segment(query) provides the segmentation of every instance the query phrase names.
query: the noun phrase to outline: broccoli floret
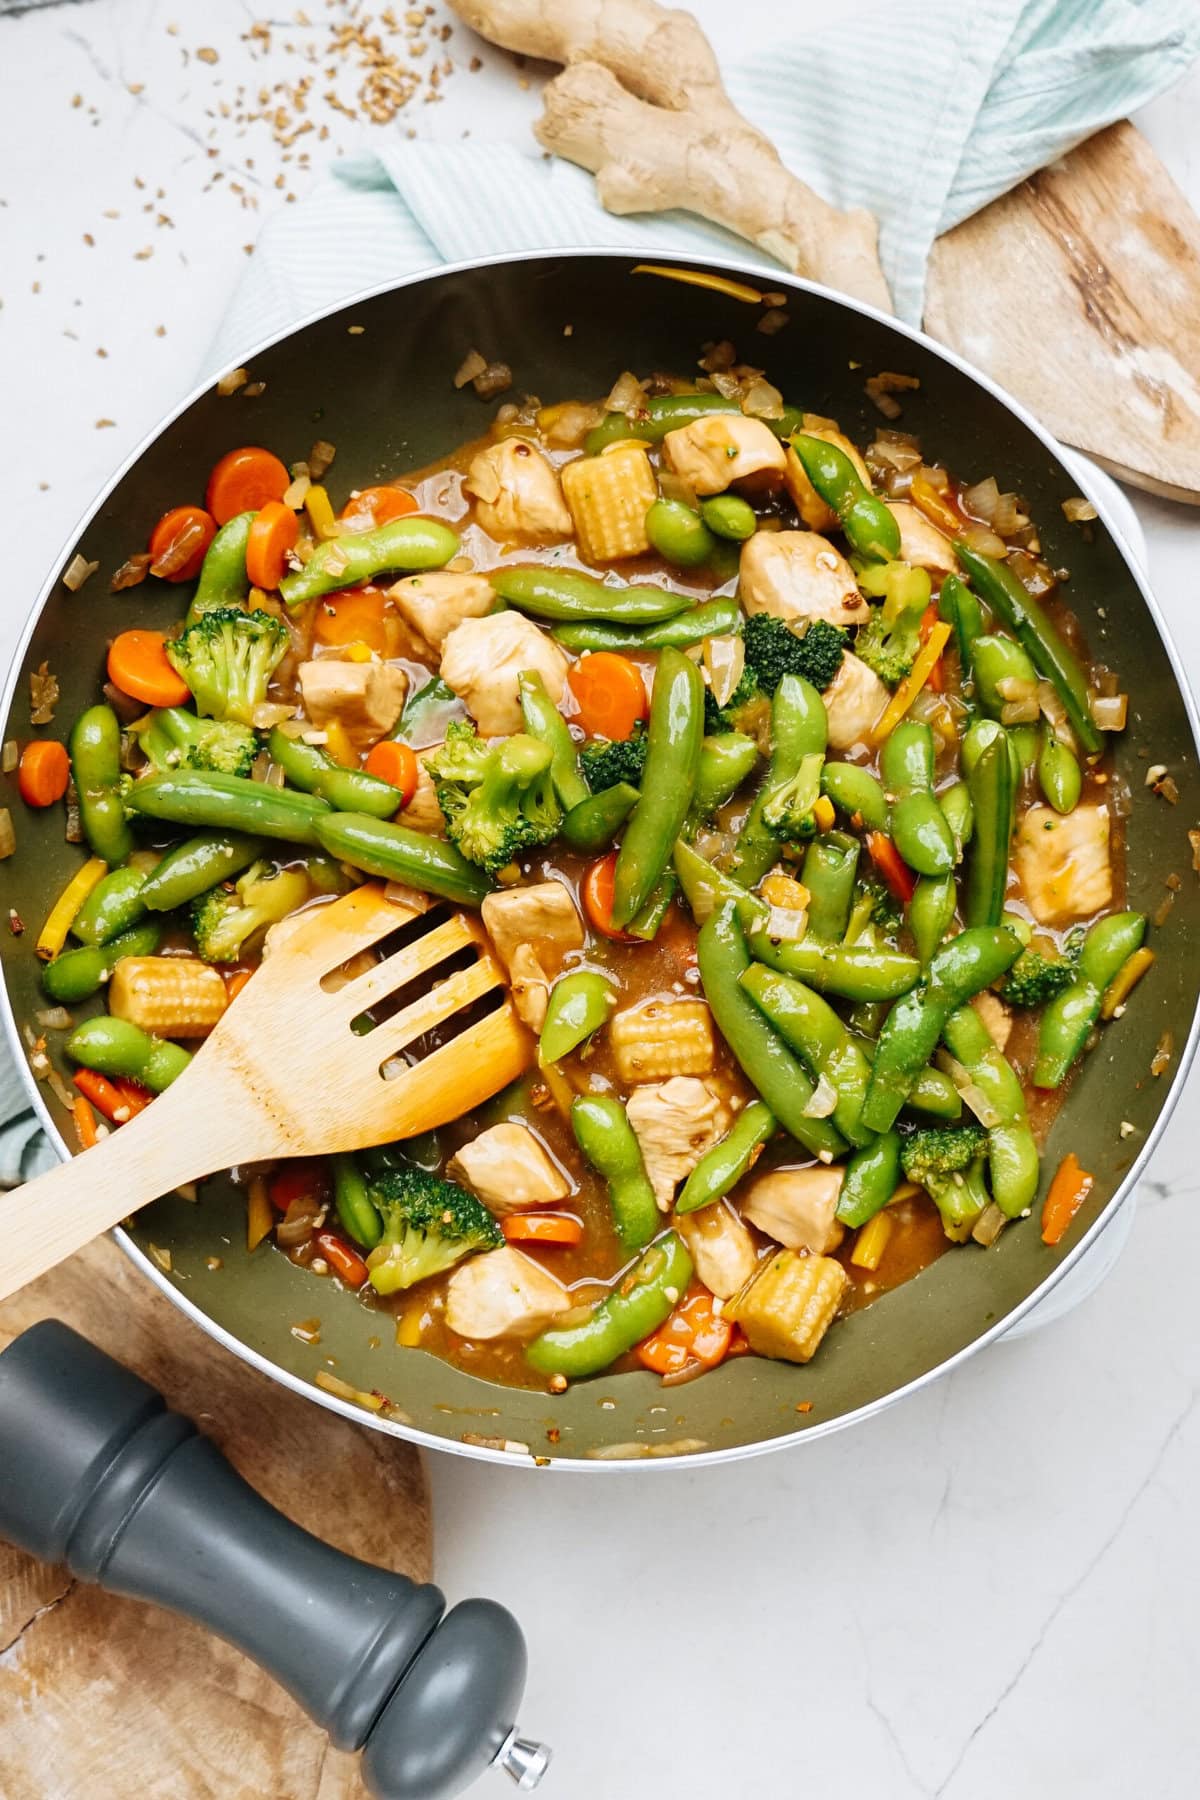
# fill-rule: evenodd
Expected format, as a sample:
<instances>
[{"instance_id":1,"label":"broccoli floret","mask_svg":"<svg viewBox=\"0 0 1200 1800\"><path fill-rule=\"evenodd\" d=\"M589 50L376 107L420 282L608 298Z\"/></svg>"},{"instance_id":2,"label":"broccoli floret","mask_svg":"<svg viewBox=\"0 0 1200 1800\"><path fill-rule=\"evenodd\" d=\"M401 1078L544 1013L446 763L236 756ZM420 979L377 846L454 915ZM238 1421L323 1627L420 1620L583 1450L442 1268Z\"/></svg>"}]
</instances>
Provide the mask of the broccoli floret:
<instances>
[{"instance_id":1,"label":"broccoli floret","mask_svg":"<svg viewBox=\"0 0 1200 1800\"><path fill-rule=\"evenodd\" d=\"M271 865L264 860L253 863L235 884L221 884L194 899L191 906L192 930L200 956L210 963L236 963L254 936L285 917L308 898L310 889L306 876L301 871L272 872Z\"/></svg>"},{"instance_id":2,"label":"broccoli floret","mask_svg":"<svg viewBox=\"0 0 1200 1800\"><path fill-rule=\"evenodd\" d=\"M963 1241L990 1200L984 1176L987 1133L977 1124L923 1128L905 1138L900 1156L906 1177L924 1187L939 1209L946 1235L956 1241Z\"/></svg>"},{"instance_id":3,"label":"broccoli floret","mask_svg":"<svg viewBox=\"0 0 1200 1800\"><path fill-rule=\"evenodd\" d=\"M1081 927L1069 934L1059 957L1048 957L1031 948L1023 950L1011 967L997 990L1004 1001L1011 1005L1026 1008L1041 1006L1061 994L1075 979L1086 933Z\"/></svg>"},{"instance_id":4,"label":"broccoli floret","mask_svg":"<svg viewBox=\"0 0 1200 1800\"><path fill-rule=\"evenodd\" d=\"M746 667L766 695L773 695L785 673L802 676L822 691L830 685L840 669L846 642L846 633L823 619L814 619L801 634L787 622L764 612L748 618L742 631Z\"/></svg>"},{"instance_id":5,"label":"broccoli floret","mask_svg":"<svg viewBox=\"0 0 1200 1800\"><path fill-rule=\"evenodd\" d=\"M371 1283L379 1293L390 1294L445 1271L469 1254L498 1247L505 1239L495 1219L481 1202L459 1185L414 1166L386 1171L368 1180L368 1194L383 1218L382 1240L367 1258Z\"/></svg>"},{"instance_id":6,"label":"broccoli floret","mask_svg":"<svg viewBox=\"0 0 1200 1800\"><path fill-rule=\"evenodd\" d=\"M494 874L556 835L562 816L550 776L551 748L521 732L489 744L478 737L473 726L462 721L449 724L444 744L427 762L450 838L464 857Z\"/></svg>"},{"instance_id":7,"label":"broccoli floret","mask_svg":"<svg viewBox=\"0 0 1200 1800\"><path fill-rule=\"evenodd\" d=\"M585 745L579 755L582 772L592 792L597 793L623 783L636 787L640 785L645 762L647 742L645 725L639 721L630 737L622 740L597 739Z\"/></svg>"},{"instance_id":8,"label":"broccoli floret","mask_svg":"<svg viewBox=\"0 0 1200 1800\"><path fill-rule=\"evenodd\" d=\"M210 770L248 778L260 747L258 736L250 727L232 719L202 719L180 707L154 710L131 728L155 774L182 767Z\"/></svg>"},{"instance_id":9,"label":"broccoli floret","mask_svg":"<svg viewBox=\"0 0 1200 1800\"><path fill-rule=\"evenodd\" d=\"M871 668L884 683L894 688L909 674L920 647L922 619L929 602L931 589L928 573L902 562L891 562L859 574L860 585L872 596L883 595L882 602L859 628L854 645L855 654Z\"/></svg>"},{"instance_id":10,"label":"broccoli floret","mask_svg":"<svg viewBox=\"0 0 1200 1800\"><path fill-rule=\"evenodd\" d=\"M757 735L751 714L760 710L766 717L767 703L753 671L746 667L733 692L723 706L719 705L708 686L704 689L705 733L712 736L730 730L744 731L751 736Z\"/></svg>"},{"instance_id":11,"label":"broccoli floret","mask_svg":"<svg viewBox=\"0 0 1200 1800\"><path fill-rule=\"evenodd\" d=\"M264 701L271 675L289 646L287 625L266 611L247 612L223 607L206 612L183 632L179 639L166 645L168 659L192 691L200 715L252 724L254 708Z\"/></svg>"},{"instance_id":12,"label":"broccoli floret","mask_svg":"<svg viewBox=\"0 0 1200 1800\"><path fill-rule=\"evenodd\" d=\"M815 836L816 828L813 810L820 795L820 782L824 758L819 752L802 756L797 775L776 789L765 803L762 814L763 822L773 835L789 842L801 842Z\"/></svg>"}]
</instances>

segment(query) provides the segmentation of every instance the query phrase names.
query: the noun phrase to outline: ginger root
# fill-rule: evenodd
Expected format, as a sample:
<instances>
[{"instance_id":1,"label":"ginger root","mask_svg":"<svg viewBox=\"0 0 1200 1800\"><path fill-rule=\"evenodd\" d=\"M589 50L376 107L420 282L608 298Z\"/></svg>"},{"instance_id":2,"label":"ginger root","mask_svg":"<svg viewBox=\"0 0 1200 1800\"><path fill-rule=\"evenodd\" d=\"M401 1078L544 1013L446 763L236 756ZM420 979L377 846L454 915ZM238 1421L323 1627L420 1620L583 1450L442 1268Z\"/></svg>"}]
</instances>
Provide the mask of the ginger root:
<instances>
[{"instance_id":1,"label":"ginger root","mask_svg":"<svg viewBox=\"0 0 1200 1800\"><path fill-rule=\"evenodd\" d=\"M449 0L459 17L487 40L515 52L566 66L547 84L535 133L543 147L594 172L601 204L616 215L676 208L692 211L751 241L793 271L889 311L892 305L877 255L877 221L865 210L838 211L787 170L771 142L739 113L727 97L713 50L693 16L643 0Z\"/></svg>"}]
</instances>

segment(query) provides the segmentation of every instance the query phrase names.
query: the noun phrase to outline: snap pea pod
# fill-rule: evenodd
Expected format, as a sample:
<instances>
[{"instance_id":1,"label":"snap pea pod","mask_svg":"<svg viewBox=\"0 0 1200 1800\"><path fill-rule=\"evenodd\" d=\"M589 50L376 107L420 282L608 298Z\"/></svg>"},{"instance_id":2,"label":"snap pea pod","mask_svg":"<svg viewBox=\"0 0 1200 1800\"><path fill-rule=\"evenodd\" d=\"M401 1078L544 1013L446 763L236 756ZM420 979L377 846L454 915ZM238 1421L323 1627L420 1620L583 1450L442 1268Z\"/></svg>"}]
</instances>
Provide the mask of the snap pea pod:
<instances>
[{"instance_id":1,"label":"snap pea pod","mask_svg":"<svg viewBox=\"0 0 1200 1800\"><path fill-rule=\"evenodd\" d=\"M121 728L113 708L102 704L87 708L73 724L69 741L71 770L77 791L81 822L88 843L95 855L114 868L129 856L135 847L121 796Z\"/></svg>"},{"instance_id":2,"label":"snap pea pod","mask_svg":"<svg viewBox=\"0 0 1200 1800\"><path fill-rule=\"evenodd\" d=\"M143 816L182 825L257 834L264 837L317 847L316 823L331 814L326 802L316 796L274 788L253 780L217 772L187 770L165 775L145 777L134 783L127 797L128 808Z\"/></svg>"},{"instance_id":3,"label":"snap pea pod","mask_svg":"<svg viewBox=\"0 0 1200 1800\"><path fill-rule=\"evenodd\" d=\"M943 581L938 600L939 618L952 626L960 661L964 694L970 700L974 695L973 653L975 643L984 631L983 611L978 599L957 574L950 574Z\"/></svg>"},{"instance_id":4,"label":"snap pea pod","mask_svg":"<svg viewBox=\"0 0 1200 1800\"><path fill-rule=\"evenodd\" d=\"M701 500L700 516L707 527L720 538L739 543L748 540L757 529L757 518L751 505L738 495L724 493Z\"/></svg>"},{"instance_id":5,"label":"snap pea pod","mask_svg":"<svg viewBox=\"0 0 1200 1800\"><path fill-rule=\"evenodd\" d=\"M846 933L853 901L860 846L855 838L840 832L828 832L813 840L806 853L803 868L803 881L809 891L808 934L812 939L840 944Z\"/></svg>"},{"instance_id":6,"label":"snap pea pod","mask_svg":"<svg viewBox=\"0 0 1200 1800\"><path fill-rule=\"evenodd\" d=\"M1104 747L1103 737L1093 720L1085 673L1077 657L1054 627L1041 603L1028 592L1008 563L972 550L960 541L955 543L956 554L980 596L1009 630L1013 632L1040 673L1055 686L1076 736L1087 753L1098 754Z\"/></svg>"},{"instance_id":7,"label":"snap pea pod","mask_svg":"<svg viewBox=\"0 0 1200 1800\"><path fill-rule=\"evenodd\" d=\"M901 537L898 522L884 501L869 491L853 462L837 445L801 432L792 435L790 442L812 486L820 497L836 513L849 544L859 555L874 561L884 562L899 559L901 550Z\"/></svg>"},{"instance_id":8,"label":"snap pea pod","mask_svg":"<svg viewBox=\"0 0 1200 1800\"><path fill-rule=\"evenodd\" d=\"M316 795L336 810L363 813L379 818L392 818L400 809L404 800L401 792L390 784L359 769L344 767L336 763L317 746L306 744L275 727L268 736L267 747L272 761L281 768L288 782L305 793Z\"/></svg>"},{"instance_id":9,"label":"snap pea pod","mask_svg":"<svg viewBox=\"0 0 1200 1800\"><path fill-rule=\"evenodd\" d=\"M639 797L638 788L623 782L586 797L565 814L560 829L560 834L571 847L585 853L593 853L607 846L631 813Z\"/></svg>"},{"instance_id":10,"label":"snap pea pod","mask_svg":"<svg viewBox=\"0 0 1200 1800\"><path fill-rule=\"evenodd\" d=\"M688 608L657 624L640 628L614 623L594 622L558 625L552 629L552 636L567 649L578 655L586 651L653 651L669 647L687 648L711 637L740 633L744 621L738 603L733 597L720 597Z\"/></svg>"},{"instance_id":11,"label":"snap pea pod","mask_svg":"<svg viewBox=\"0 0 1200 1800\"><path fill-rule=\"evenodd\" d=\"M697 666L678 650L668 649L661 653L652 694L645 765L640 793L621 842L614 873L612 919L618 927L627 926L643 908L667 866L691 803L699 767L704 722L703 683Z\"/></svg>"},{"instance_id":12,"label":"snap pea pod","mask_svg":"<svg viewBox=\"0 0 1200 1800\"><path fill-rule=\"evenodd\" d=\"M916 944L918 955L923 966L927 966L946 934L953 920L957 902L957 891L953 874L935 877L921 877L917 882L908 906L907 923Z\"/></svg>"},{"instance_id":13,"label":"snap pea pod","mask_svg":"<svg viewBox=\"0 0 1200 1800\"><path fill-rule=\"evenodd\" d=\"M780 841L767 825L763 814L774 794L797 775L803 756L823 753L827 743L828 725L824 703L818 690L802 676L785 675L777 686L771 705L771 753L768 772L744 822L735 847L734 878L745 887L754 887L779 857Z\"/></svg>"},{"instance_id":14,"label":"snap pea pod","mask_svg":"<svg viewBox=\"0 0 1200 1800\"><path fill-rule=\"evenodd\" d=\"M948 1015L1006 972L1020 951L1019 939L1002 927L981 927L964 930L936 953L924 978L894 1005L882 1028L862 1116L864 1124L881 1133L891 1127L911 1090L916 1075L930 1060Z\"/></svg>"},{"instance_id":15,"label":"snap pea pod","mask_svg":"<svg viewBox=\"0 0 1200 1800\"><path fill-rule=\"evenodd\" d=\"M1008 743L996 739L984 751L968 779L976 827L968 863L964 916L968 926L998 926L1004 911L1015 800L1011 758Z\"/></svg>"},{"instance_id":16,"label":"snap pea pod","mask_svg":"<svg viewBox=\"0 0 1200 1800\"><path fill-rule=\"evenodd\" d=\"M409 696L390 736L395 740L406 743L415 749L429 748L442 742L446 735L446 726L454 719L461 719L465 713L464 703L440 677L434 677Z\"/></svg>"},{"instance_id":17,"label":"snap pea pod","mask_svg":"<svg viewBox=\"0 0 1200 1800\"><path fill-rule=\"evenodd\" d=\"M1014 787L1020 783L1022 775L1022 764L1013 741L1014 733L1004 727L997 721L984 718L975 721L968 729L962 741L960 756L963 772L968 781L984 752L991 744L1003 740L1007 743Z\"/></svg>"},{"instance_id":18,"label":"snap pea pod","mask_svg":"<svg viewBox=\"0 0 1200 1800\"><path fill-rule=\"evenodd\" d=\"M367 1182L354 1156L339 1153L332 1158L335 1208L342 1226L350 1237L363 1248L372 1249L379 1243L382 1233L382 1220L379 1212L370 1198Z\"/></svg>"},{"instance_id":19,"label":"snap pea pod","mask_svg":"<svg viewBox=\"0 0 1200 1800\"><path fill-rule=\"evenodd\" d=\"M905 1101L905 1108L949 1121L957 1119L962 1115L962 1099L950 1076L931 1064L919 1072Z\"/></svg>"},{"instance_id":20,"label":"snap pea pod","mask_svg":"<svg viewBox=\"0 0 1200 1800\"><path fill-rule=\"evenodd\" d=\"M845 1150L845 1141L829 1119L812 1118L805 1111L816 1089L807 1072L741 986L741 978L750 964L750 957L734 904L726 903L701 927L696 948L702 988L717 1026L746 1077L786 1131L813 1154L831 1161Z\"/></svg>"},{"instance_id":21,"label":"snap pea pod","mask_svg":"<svg viewBox=\"0 0 1200 1800\"><path fill-rule=\"evenodd\" d=\"M908 993L920 979L921 969L917 959L894 950L868 946L818 942L809 935L798 941L774 939L762 930L751 932L748 942L753 957L818 989L858 1003L884 1002Z\"/></svg>"},{"instance_id":22,"label":"snap pea pod","mask_svg":"<svg viewBox=\"0 0 1200 1800\"><path fill-rule=\"evenodd\" d=\"M964 849L972 835L974 824L974 810L968 784L964 781L957 781L938 793L938 802L950 827L956 850L956 858L960 861Z\"/></svg>"},{"instance_id":23,"label":"snap pea pod","mask_svg":"<svg viewBox=\"0 0 1200 1800\"><path fill-rule=\"evenodd\" d=\"M616 1004L616 990L612 983L598 972L580 969L565 975L556 982L550 995L539 1041L539 1061L544 1064L553 1064L585 1042L606 1022Z\"/></svg>"},{"instance_id":24,"label":"snap pea pod","mask_svg":"<svg viewBox=\"0 0 1200 1800\"><path fill-rule=\"evenodd\" d=\"M571 1123L576 1140L585 1158L608 1185L610 1207L617 1236L626 1250L642 1249L653 1237L661 1222L655 1195L646 1172L640 1145L622 1104L611 1095L578 1095L571 1104Z\"/></svg>"},{"instance_id":25,"label":"snap pea pod","mask_svg":"<svg viewBox=\"0 0 1200 1800\"><path fill-rule=\"evenodd\" d=\"M1065 815L1073 811L1079 800L1082 788L1082 772L1078 761L1070 747L1061 740L1049 725L1045 724L1042 729L1037 761L1038 780L1043 796L1056 812Z\"/></svg>"},{"instance_id":26,"label":"snap pea pod","mask_svg":"<svg viewBox=\"0 0 1200 1800\"><path fill-rule=\"evenodd\" d=\"M1082 948L1076 977L1071 986L1045 1006L1039 1022L1038 1047L1033 1076L1034 1086L1050 1089L1060 1086L1098 1021L1103 993L1130 955L1141 946L1147 924L1144 914L1128 911L1105 916L1089 929Z\"/></svg>"},{"instance_id":27,"label":"snap pea pod","mask_svg":"<svg viewBox=\"0 0 1200 1800\"><path fill-rule=\"evenodd\" d=\"M364 584L388 571L417 571L440 568L458 553L460 546L456 533L444 524L429 518L409 516L390 521L369 531L327 539L317 545L307 563L296 573L284 576L279 585L280 596L291 608L331 591Z\"/></svg>"},{"instance_id":28,"label":"snap pea pod","mask_svg":"<svg viewBox=\"0 0 1200 1800\"><path fill-rule=\"evenodd\" d=\"M626 929L632 936L644 942L650 942L654 940L679 889L679 883L672 868L668 867L663 872L646 902Z\"/></svg>"},{"instance_id":29,"label":"snap pea pod","mask_svg":"<svg viewBox=\"0 0 1200 1800\"><path fill-rule=\"evenodd\" d=\"M576 746L566 721L549 696L541 675L536 671L524 671L518 677L518 690L525 730L533 738L549 747L552 753L550 772L555 793L565 814L590 798L590 791L580 771Z\"/></svg>"},{"instance_id":30,"label":"snap pea pod","mask_svg":"<svg viewBox=\"0 0 1200 1800\"><path fill-rule=\"evenodd\" d=\"M1010 741L1017 760L1017 765L1022 779L1027 776L1035 769L1040 745L1040 733L1037 725L1032 723L1019 723L1008 728Z\"/></svg>"},{"instance_id":31,"label":"snap pea pod","mask_svg":"<svg viewBox=\"0 0 1200 1800\"><path fill-rule=\"evenodd\" d=\"M700 763L687 822L688 831L696 830L733 796L758 765L761 755L754 740L741 732L730 731L703 737L701 748Z\"/></svg>"},{"instance_id":32,"label":"snap pea pod","mask_svg":"<svg viewBox=\"0 0 1200 1800\"><path fill-rule=\"evenodd\" d=\"M256 861L270 853L269 840L234 832L215 832L196 836L175 847L164 856L145 880L140 891L140 899L147 909L160 913L170 911L193 900L219 883L243 871Z\"/></svg>"},{"instance_id":33,"label":"snap pea pod","mask_svg":"<svg viewBox=\"0 0 1200 1800\"><path fill-rule=\"evenodd\" d=\"M332 856L384 881L394 880L459 904L477 907L493 888L493 882L480 868L464 859L455 847L445 841L395 823L353 813L336 813L325 810L313 821L316 841Z\"/></svg>"},{"instance_id":34,"label":"snap pea pod","mask_svg":"<svg viewBox=\"0 0 1200 1800\"><path fill-rule=\"evenodd\" d=\"M740 978L742 987L788 1046L797 1053L816 1078L825 1077L837 1094L830 1118L850 1145L860 1146L871 1141L875 1134L861 1126L861 1113L872 1068L863 1050L830 1005L819 994L794 978L753 961Z\"/></svg>"},{"instance_id":35,"label":"snap pea pod","mask_svg":"<svg viewBox=\"0 0 1200 1800\"><path fill-rule=\"evenodd\" d=\"M1001 634L981 634L975 642L973 649L973 661L976 689L981 706L988 716L1001 720L1003 709L1014 697L1013 691L1003 692L1001 688L1010 683L1019 683L1025 686L1036 685L1037 670L1022 646L1014 638Z\"/></svg>"},{"instance_id":36,"label":"snap pea pod","mask_svg":"<svg viewBox=\"0 0 1200 1800\"><path fill-rule=\"evenodd\" d=\"M497 595L516 610L537 618L555 622L609 621L629 625L649 625L668 619L686 610L692 602L689 596L658 586L626 586L607 583L577 572L542 565L522 566L511 565L492 571L489 578Z\"/></svg>"},{"instance_id":37,"label":"snap pea pod","mask_svg":"<svg viewBox=\"0 0 1200 1800\"><path fill-rule=\"evenodd\" d=\"M147 909L143 892L147 879L145 872L135 867L125 866L111 870L91 891L69 929L85 945L94 946L102 945L134 926L144 915Z\"/></svg>"},{"instance_id":38,"label":"snap pea pod","mask_svg":"<svg viewBox=\"0 0 1200 1800\"><path fill-rule=\"evenodd\" d=\"M900 1151L901 1141L898 1133L893 1129L882 1133L852 1155L846 1166L836 1208L836 1216L841 1223L852 1228L863 1226L888 1204L901 1179Z\"/></svg>"},{"instance_id":39,"label":"snap pea pod","mask_svg":"<svg viewBox=\"0 0 1200 1800\"><path fill-rule=\"evenodd\" d=\"M103 1014L81 1022L66 1040L66 1053L74 1061L105 1075L135 1080L154 1093L160 1093L181 1074L191 1061L191 1054L179 1045L154 1036L125 1020Z\"/></svg>"},{"instance_id":40,"label":"snap pea pod","mask_svg":"<svg viewBox=\"0 0 1200 1800\"><path fill-rule=\"evenodd\" d=\"M95 994L110 977L117 961L124 956L151 956L157 950L162 932L161 921L153 920L132 927L102 945L89 945L62 953L41 969L43 990L56 1002L65 1005L77 1004Z\"/></svg>"},{"instance_id":41,"label":"snap pea pod","mask_svg":"<svg viewBox=\"0 0 1200 1800\"><path fill-rule=\"evenodd\" d=\"M1008 1218L1015 1218L1031 1206L1038 1190L1039 1156L1026 1111L1021 1082L1011 1064L997 1047L978 1014L969 1004L949 1014L941 1035L952 1056L961 1064L991 1107L995 1122L987 1126L989 1170L993 1199Z\"/></svg>"},{"instance_id":42,"label":"snap pea pod","mask_svg":"<svg viewBox=\"0 0 1200 1800\"><path fill-rule=\"evenodd\" d=\"M698 511L678 500L660 498L649 507L645 520L646 534L653 549L673 566L686 568L697 567L709 561L717 549L717 539Z\"/></svg>"},{"instance_id":43,"label":"snap pea pod","mask_svg":"<svg viewBox=\"0 0 1200 1800\"><path fill-rule=\"evenodd\" d=\"M884 786L892 795L890 818L891 837L904 861L920 875L935 877L950 874L956 858L954 835L932 789L935 757L931 728L920 720L904 719L893 729L882 747L880 762Z\"/></svg>"},{"instance_id":44,"label":"snap pea pod","mask_svg":"<svg viewBox=\"0 0 1200 1800\"><path fill-rule=\"evenodd\" d=\"M778 1129L774 1116L762 1100L752 1100L744 1107L729 1132L707 1151L688 1177L676 1201L675 1215L687 1215L713 1203L730 1191L750 1168L760 1148Z\"/></svg>"},{"instance_id":45,"label":"snap pea pod","mask_svg":"<svg viewBox=\"0 0 1200 1800\"><path fill-rule=\"evenodd\" d=\"M256 515L252 510L235 516L217 531L205 555L185 623L190 626L207 611L222 608L245 608L251 585L246 566L246 553L251 525Z\"/></svg>"},{"instance_id":46,"label":"snap pea pod","mask_svg":"<svg viewBox=\"0 0 1200 1800\"><path fill-rule=\"evenodd\" d=\"M662 1325L685 1292L692 1276L693 1263L679 1235L670 1230L646 1249L629 1275L578 1324L550 1328L530 1342L525 1359L541 1373L577 1379L599 1373Z\"/></svg>"},{"instance_id":47,"label":"snap pea pod","mask_svg":"<svg viewBox=\"0 0 1200 1800\"><path fill-rule=\"evenodd\" d=\"M883 786L868 770L857 764L827 760L822 770L821 789L837 809L852 820L858 815L867 830L887 832L889 828L889 809Z\"/></svg>"},{"instance_id":48,"label":"snap pea pod","mask_svg":"<svg viewBox=\"0 0 1200 1800\"><path fill-rule=\"evenodd\" d=\"M587 455L596 455L611 443L630 439L659 444L667 433L714 414L741 413L740 403L735 399L728 399L716 393L690 393L648 397L640 409L631 416L621 411L611 412L585 436L584 447ZM793 407L785 407L781 418L765 422L783 439L801 424L801 412Z\"/></svg>"},{"instance_id":49,"label":"snap pea pod","mask_svg":"<svg viewBox=\"0 0 1200 1800\"><path fill-rule=\"evenodd\" d=\"M731 902L737 907L739 919L746 931L764 928L770 913L766 903L746 890L729 875L718 869L704 858L681 838L674 847L672 861L684 895L697 925L701 925L724 903Z\"/></svg>"}]
</instances>

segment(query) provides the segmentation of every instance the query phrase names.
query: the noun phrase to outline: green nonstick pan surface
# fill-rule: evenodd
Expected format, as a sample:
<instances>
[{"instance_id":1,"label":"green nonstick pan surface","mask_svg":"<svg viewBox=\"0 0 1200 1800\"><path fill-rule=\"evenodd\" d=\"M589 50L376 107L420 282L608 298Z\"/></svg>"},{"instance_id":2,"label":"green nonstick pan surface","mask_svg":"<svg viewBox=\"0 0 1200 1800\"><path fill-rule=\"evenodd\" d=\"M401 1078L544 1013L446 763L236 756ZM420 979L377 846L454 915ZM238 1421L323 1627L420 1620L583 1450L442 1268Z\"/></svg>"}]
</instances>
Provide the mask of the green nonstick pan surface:
<instances>
[{"instance_id":1,"label":"green nonstick pan surface","mask_svg":"<svg viewBox=\"0 0 1200 1800\"><path fill-rule=\"evenodd\" d=\"M628 252L587 252L504 259L445 269L357 299L242 358L266 389L257 399L219 397L210 382L128 461L52 569L7 683L4 736L28 737L28 674L46 659L62 684L58 720L64 725L99 692L107 640L131 621L130 599L108 591L108 574L145 541L148 525L182 496L201 494L212 463L235 443L258 442L298 455L318 436L337 445L337 485L363 486L429 463L485 429L493 411L451 378L472 345L512 365L515 394L537 393L544 402L606 393L621 369L688 371L706 340L729 338L792 399L867 441L882 421L863 390L867 374L890 369L919 377L900 422L951 468L975 480L991 473L1027 498L1049 563L1072 571L1066 594L1096 652L1109 655L1131 700L1128 729L1116 742L1117 766L1132 799L1127 831L1128 905L1155 913L1173 873L1184 877L1168 924L1153 936L1158 959L1123 1019L1107 1031L1073 1083L1046 1145L1043 1182L1072 1148L1097 1181L1064 1245L1048 1250L1032 1220L1005 1233L994 1250L948 1254L911 1282L837 1325L810 1367L742 1358L673 1391L642 1371L580 1383L561 1396L489 1385L421 1351L394 1348L390 1321L269 1249L245 1252L245 1199L221 1178L205 1182L198 1205L170 1195L117 1236L151 1281L236 1354L293 1387L380 1430L477 1457L596 1470L742 1455L820 1434L864 1416L978 1349L1036 1301L1102 1230L1143 1165L1179 1091L1194 1047L1200 895L1186 830L1198 815L1196 711L1154 603L1102 517L1086 532L1064 520L1060 503L1081 490L1051 441L1011 400L927 339L820 289L734 264L687 264L788 292L788 327L761 342L753 328L757 309L721 293L635 271ZM27 1062L18 1026L45 1005L31 939L79 854L63 842L61 807L37 817L22 806L7 777L19 847L0 867L0 905L15 908L31 928L23 939L1 932L5 1027L21 1066ZM394 1401L391 1417L375 1416L313 1385L320 1370ZM30 1095L59 1143L74 1133L51 1091L29 1079ZM60 575L77 548L101 570L77 595L62 587ZM1143 786L1148 763L1168 763L1181 795L1173 807ZM1165 1031L1174 1043L1168 1071L1153 1079L1149 1064ZM320 1343L301 1342L292 1326L319 1316ZM155 623L149 588L137 591L137 623ZM162 625L178 616L178 594L162 591ZM169 1274L147 1252L170 1251Z\"/></svg>"}]
</instances>

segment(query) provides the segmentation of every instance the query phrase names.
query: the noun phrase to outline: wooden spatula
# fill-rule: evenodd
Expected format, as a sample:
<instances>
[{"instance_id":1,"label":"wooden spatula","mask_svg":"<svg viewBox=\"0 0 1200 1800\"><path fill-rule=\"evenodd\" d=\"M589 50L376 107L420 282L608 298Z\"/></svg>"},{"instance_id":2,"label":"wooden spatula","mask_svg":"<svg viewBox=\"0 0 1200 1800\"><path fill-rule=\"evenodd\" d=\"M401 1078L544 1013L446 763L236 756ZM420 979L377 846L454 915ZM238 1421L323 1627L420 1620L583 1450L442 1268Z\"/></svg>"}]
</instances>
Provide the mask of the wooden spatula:
<instances>
[{"instance_id":1,"label":"wooden spatula","mask_svg":"<svg viewBox=\"0 0 1200 1800\"><path fill-rule=\"evenodd\" d=\"M380 886L369 884L302 916L243 989L183 1074L143 1112L89 1150L0 1200L0 1301L142 1206L176 1186L239 1162L345 1151L419 1134L473 1109L519 1075L532 1060L532 1042L507 999L411 1065L396 1061L409 1046L505 985L479 924L461 913L435 923L343 986L326 981L342 964L423 915L424 906L388 899ZM360 1033L351 1028L368 1009L418 982L422 990L374 1028ZM446 971L441 965L468 955L468 964Z\"/></svg>"}]
</instances>

